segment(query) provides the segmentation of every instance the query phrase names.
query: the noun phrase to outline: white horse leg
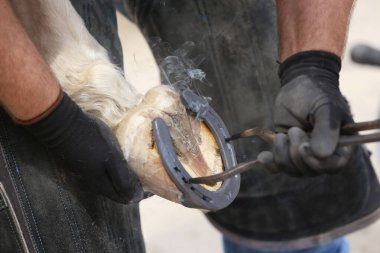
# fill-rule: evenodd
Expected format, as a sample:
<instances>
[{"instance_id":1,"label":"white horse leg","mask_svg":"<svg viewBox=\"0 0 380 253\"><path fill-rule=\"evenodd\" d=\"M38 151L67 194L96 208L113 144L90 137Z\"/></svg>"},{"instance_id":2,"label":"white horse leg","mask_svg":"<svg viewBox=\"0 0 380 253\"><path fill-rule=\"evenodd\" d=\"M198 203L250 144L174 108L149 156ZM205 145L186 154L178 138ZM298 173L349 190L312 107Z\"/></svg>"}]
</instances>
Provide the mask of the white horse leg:
<instances>
[{"instance_id":1,"label":"white horse leg","mask_svg":"<svg viewBox=\"0 0 380 253\"><path fill-rule=\"evenodd\" d=\"M80 17L71 4L69 0L13 0L12 5L17 15L31 38L49 65L62 87L82 109L99 117L112 128L118 124L127 110L138 103L140 97L131 84L126 81L121 70L111 63L106 50L91 36Z\"/></svg>"}]
</instances>

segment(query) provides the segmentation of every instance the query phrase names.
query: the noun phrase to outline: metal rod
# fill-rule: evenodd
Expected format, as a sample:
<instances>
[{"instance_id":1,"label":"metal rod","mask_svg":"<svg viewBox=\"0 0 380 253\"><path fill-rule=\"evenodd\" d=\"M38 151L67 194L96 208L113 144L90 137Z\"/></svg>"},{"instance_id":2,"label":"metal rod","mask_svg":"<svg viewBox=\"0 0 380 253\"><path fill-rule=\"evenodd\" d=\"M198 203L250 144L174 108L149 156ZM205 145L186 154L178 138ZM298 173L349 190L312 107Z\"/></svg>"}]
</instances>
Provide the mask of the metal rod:
<instances>
[{"instance_id":1,"label":"metal rod","mask_svg":"<svg viewBox=\"0 0 380 253\"><path fill-rule=\"evenodd\" d=\"M245 138L255 136L257 136L261 138L265 141L269 143L270 143L274 140L275 132L272 131L268 129L266 129L255 127L256 128L247 129L239 133L235 134L225 140L229 141L241 138ZM362 131L377 129L380 129L380 119L377 119L377 120L362 122L348 124L343 126L341 130L342 135L343 134L353 134Z\"/></svg>"},{"instance_id":2,"label":"metal rod","mask_svg":"<svg viewBox=\"0 0 380 253\"><path fill-rule=\"evenodd\" d=\"M361 135L347 135L341 136L338 142L338 146L347 146L351 145L362 144L367 143L380 141L380 133L373 133L375 134Z\"/></svg>"},{"instance_id":3,"label":"metal rod","mask_svg":"<svg viewBox=\"0 0 380 253\"><path fill-rule=\"evenodd\" d=\"M226 139L227 142L235 139L244 138L248 137L257 136L269 143L273 142L273 141L275 137L276 133L268 129L258 128L260 127L254 127L256 128L247 129L240 133L232 135L231 137L227 138Z\"/></svg>"},{"instance_id":4,"label":"metal rod","mask_svg":"<svg viewBox=\"0 0 380 253\"><path fill-rule=\"evenodd\" d=\"M342 129L342 133L345 134L350 134L355 133L361 131L371 130L376 129L380 129L380 119L377 119L377 120L361 122L348 124L343 126Z\"/></svg>"},{"instance_id":5,"label":"metal rod","mask_svg":"<svg viewBox=\"0 0 380 253\"><path fill-rule=\"evenodd\" d=\"M192 178L189 179L189 183L200 184L214 185L218 182L220 181L224 181L226 179L236 175L252 169L255 165L260 164L259 160L253 160L245 162L239 164L235 167L230 170L224 172L209 176L202 177Z\"/></svg>"}]
</instances>

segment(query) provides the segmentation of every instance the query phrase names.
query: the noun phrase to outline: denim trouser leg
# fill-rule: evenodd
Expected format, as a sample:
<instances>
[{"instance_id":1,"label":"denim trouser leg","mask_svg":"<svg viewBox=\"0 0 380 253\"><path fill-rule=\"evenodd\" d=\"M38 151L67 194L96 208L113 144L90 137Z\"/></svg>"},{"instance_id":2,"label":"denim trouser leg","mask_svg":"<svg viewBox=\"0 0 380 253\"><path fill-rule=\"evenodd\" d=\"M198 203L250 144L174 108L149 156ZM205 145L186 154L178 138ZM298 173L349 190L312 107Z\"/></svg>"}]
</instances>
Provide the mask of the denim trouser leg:
<instances>
[{"instance_id":1,"label":"denim trouser leg","mask_svg":"<svg viewBox=\"0 0 380 253\"><path fill-rule=\"evenodd\" d=\"M211 106L219 113L232 134L253 127L273 128L273 105L280 86L277 74L277 36L276 5L274 0L124 0L128 9L128 16L136 22L151 45L152 50L162 70L168 65L163 64L169 55L183 62L172 62L162 80L167 83L177 83L182 80L203 95L212 98ZM277 244L280 248L285 241L297 248L313 246L333 240L358 229L375 221L380 216L380 186L366 150L360 146L360 154L348 167L344 172L336 175L327 175L311 178L293 178L283 174L272 174L262 168L243 173L239 195L230 206L215 213L208 213L207 216L220 231L231 238L238 237L256 247ZM257 158L258 152L272 148L259 138L246 138L234 142L238 163ZM201 69L206 75L203 79L191 74L193 69ZM179 76L172 70L183 69Z\"/></svg>"},{"instance_id":2,"label":"denim trouser leg","mask_svg":"<svg viewBox=\"0 0 380 253\"><path fill-rule=\"evenodd\" d=\"M140 224L139 205L123 205L97 195L86 192L73 185L66 176L61 167L53 158L50 153L20 126L14 124L7 114L0 108L0 253L34 252L51 253L92 252L145 253ZM75 7L92 34L108 51L114 63L122 67L122 57L120 45L117 35L116 21L113 6L106 0L73 0Z\"/></svg>"},{"instance_id":3,"label":"denim trouser leg","mask_svg":"<svg viewBox=\"0 0 380 253\"><path fill-rule=\"evenodd\" d=\"M127 252L131 253L144 252L144 248L140 225L139 209L137 205L122 205L100 196L83 191L72 184L50 154L48 150L44 148L28 133L21 127L14 124L8 116L1 109L0 114L0 253L17 252L104 252Z\"/></svg>"},{"instance_id":4,"label":"denim trouser leg","mask_svg":"<svg viewBox=\"0 0 380 253\"><path fill-rule=\"evenodd\" d=\"M320 245L316 247L309 248L300 250L287 250L283 251L279 250L274 251L268 250L263 250L251 248L246 247L224 238L224 252L227 253L349 253L349 247L347 241L344 239L340 238L326 244Z\"/></svg>"}]
</instances>

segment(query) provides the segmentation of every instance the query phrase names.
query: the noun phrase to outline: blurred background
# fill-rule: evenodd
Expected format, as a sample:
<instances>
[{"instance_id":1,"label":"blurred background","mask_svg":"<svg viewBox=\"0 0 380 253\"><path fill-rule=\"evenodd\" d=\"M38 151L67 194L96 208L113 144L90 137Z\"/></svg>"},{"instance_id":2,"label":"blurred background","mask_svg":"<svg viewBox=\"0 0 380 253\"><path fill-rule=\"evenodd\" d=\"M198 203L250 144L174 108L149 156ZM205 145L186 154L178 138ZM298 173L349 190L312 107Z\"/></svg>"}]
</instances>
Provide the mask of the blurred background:
<instances>
[{"instance_id":1,"label":"blurred background","mask_svg":"<svg viewBox=\"0 0 380 253\"><path fill-rule=\"evenodd\" d=\"M221 235L213 228L200 211L189 209L155 196L141 202L141 211L143 232L148 253L222 253ZM341 90L350 102L354 116L356 121L372 120L380 116L380 67L375 67L354 63L350 57L350 50L355 45L363 43L380 49L380 17L379 13L380 7L380 0L363 0L357 2L352 16L341 76ZM136 26L118 14L119 31L123 46L126 76L137 89L142 93L154 86L160 84L158 69L147 44ZM366 228L348 236L352 253L378 253L377 239L380 233L380 221ZM369 149L373 152L372 160L380 176L380 145L370 144Z\"/></svg>"}]
</instances>

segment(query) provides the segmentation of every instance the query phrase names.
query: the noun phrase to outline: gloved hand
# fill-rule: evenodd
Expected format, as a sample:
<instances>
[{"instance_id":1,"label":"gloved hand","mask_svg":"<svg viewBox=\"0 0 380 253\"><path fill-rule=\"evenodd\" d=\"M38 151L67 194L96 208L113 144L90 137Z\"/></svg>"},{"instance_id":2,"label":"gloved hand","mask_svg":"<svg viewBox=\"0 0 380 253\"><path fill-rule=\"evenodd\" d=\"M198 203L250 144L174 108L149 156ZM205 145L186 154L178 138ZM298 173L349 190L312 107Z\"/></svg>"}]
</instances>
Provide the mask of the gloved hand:
<instances>
[{"instance_id":1,"label":"gloved hand","mask_svg":"<svg viewBox=\"0 0 380 253\"><path fill-rule=\"evenodd\" d=\"M83 112L75 102L64 93L62 98L52 112L39 121L25 126L37 139L47 146L64 168L74 175L84 188L96 193L101 194L115 201L122 203L130 203L140 201L143 197L143 192L141 184L136 175L130 170L119 146L118 142L112 132L102 121Z\"/></svg>"},{"instance_id":2,"label":"gloved hand","mask_svg":"<svg viewBox=\"0 0 380 253\"><path fill-rule=\"evenodd\" d=\"M294 176L310 176L323 173L335 173L340 171L348 162L352 154L352 148L348 147L337 148L341 125L353 122L348 104L339 90L339 73L341 66L341 59L334 54L322 51L304 51L290 57L281 64L279 73L282 87L276 99L274 113L275 130L279 132L288 132L288 136L280 133L275 137L273 153L264 151L258 156L259 160L273 170L283 171ZM304 132L310 132L309 136Z\"/></svg>"}]
</instances>

